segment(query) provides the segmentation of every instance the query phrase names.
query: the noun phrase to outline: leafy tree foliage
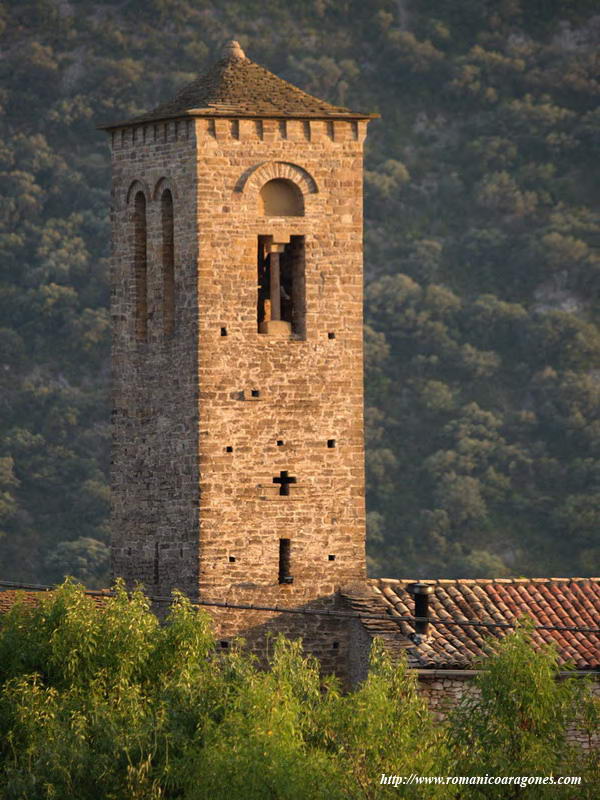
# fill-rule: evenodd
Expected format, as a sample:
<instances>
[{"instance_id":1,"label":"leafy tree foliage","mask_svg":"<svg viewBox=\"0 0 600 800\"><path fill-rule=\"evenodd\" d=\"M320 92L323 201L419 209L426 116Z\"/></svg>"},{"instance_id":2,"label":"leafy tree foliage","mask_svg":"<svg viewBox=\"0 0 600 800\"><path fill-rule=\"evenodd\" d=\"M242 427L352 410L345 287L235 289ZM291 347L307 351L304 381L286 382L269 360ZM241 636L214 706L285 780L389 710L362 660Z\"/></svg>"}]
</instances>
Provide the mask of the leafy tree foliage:
<instances>
[{"instance_id":1,"label":"leafy tree foliage","mask_svg":"<svg viewBox=\"0 0 600 800\"><path fill-rule=\"evenodd\" d=\"M600 773L596 756L565 747L565 729L578 713L580 726L597 732L598 709L581 680L555 682L556 660L552 653L533 653L525 633L508 637L481 669L480 689L448 723L434 720L404 663L393 665L379 644L373 649L369 676L361 686L344 694L334 679L320 677L315 659L303 657L300 643L277 639L269 668L260 671L250 655L237 647L217 652L208 615L177 595L164 625L159 624L140 591L129 596L120 585L102 609L74 583L69 583L42 597L36 609L18 604L0 619L0 796L5 800L45 800L49 797L118 800L169 800L296 798L370 800L388 795L392 787L380 785L380 774L453 775L585 775L576 796L592 800ZM514 796L506 793L494 795L492 787L428 784L425 796L443 800ZM423 785L402 786L403 797L424 798Z\"/></svg>"},{"instance_id":2,"label":"leafy tree foliage","mask_svg":"<svg viewBox=\"0 0 600 800\"><path fill-rule=\"evenodd\" d=\"M252 57L292 82L335 103L381 112L383 121L371 124L366 163L367 383L369 550L372 573L431 575L597 574L600 566L597 530L598 463L599 259L596 251L600 225L595 209L598 131L595 5L589 0L543 2L346 0L220 0L81 1L7 0L0 6L4 82L0 98L0 398L0 565L10 579L52 580L64 569L100 584L105 578L102 548L107 546L108 392L108 241L109 176L106 144L94 124L132 116L168 97L216 58L222 42L234 34Z\"/></svg>"},{"instance_id":3,"label":"leafy tree foliage","mask_svg":"<svg viewBox=\"0 0 600 800\"><path fill-rule=\"evenodd\" d=\"M567 736L570 724L582 714L589 714L595 703L574 680L556 681L558 666L556 653L551 650L534 651L530 643L530 631L526 628L516 631L497 648L493 657L489 658L476 682L477 692L467 696L455 713L451 728L451 735L463 775L483 775L487 773L497 775L559 775L567 763L574 763ZM523 787L500 785L473 788L468 796L506 800L520 796ZM552 796L569 798L573 797L573 787L552 787ZM532 786L528 790L531 797L547 797L548 787ZM592 750L588 764L583 769L597 768L597 756ZM581 796L590 795L591 785L581 791Z\"/></svg>"}]
</instances>

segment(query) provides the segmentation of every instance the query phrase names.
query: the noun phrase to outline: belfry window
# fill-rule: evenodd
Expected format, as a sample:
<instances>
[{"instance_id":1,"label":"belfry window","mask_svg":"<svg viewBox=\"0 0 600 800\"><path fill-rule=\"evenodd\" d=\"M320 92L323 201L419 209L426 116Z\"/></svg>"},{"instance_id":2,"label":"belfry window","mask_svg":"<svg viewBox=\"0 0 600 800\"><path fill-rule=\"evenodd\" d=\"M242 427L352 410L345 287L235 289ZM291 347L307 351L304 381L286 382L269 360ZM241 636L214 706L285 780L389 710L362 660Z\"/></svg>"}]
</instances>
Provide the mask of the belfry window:
<instances>
[{"instance_id":1,"label":"belfry window","mask_svg":"<svg viewBox=\"0 0 600 800\"><path fill-rule=\"evenodd\" d=\"M260 191L260 213L265 216L304 216L304 199L301 191L292 181L280 178L276 178L271 180L264 184Z\"/></svg>"},{"instance_id":2,"label":"belfry window","mask_svg":"<svg viewBox=\"0 0 600 800\"><path fill-rule=\"evenodd\" d=\"M258 236L258 278L257 315L258 332L265 334L278 335L295 334L300 337L305 337L305 257L304 236L291 236L288 243L275 243L272 236Z\"/></svg>"},{"instance_id":3,"label":"belfry window","mask_svg":"<svg viewBox=\"0 0 600 800\"><path fill-rule=\"evenodd\" d=\"M135 289L135 333L138 341L146 341L147 335L147 319L148 315L147 290L147 235L146 212L146 200L143 192L138 192L135 197L134 206L134 267Z\"/></svg>"},{"instance_id":4,"label":"belfry window","mask_svg":"<svg viewBox=\"0 0 600 800\"><path fill-rule=\"evenodd\" d=\"M175 286L174 263L174 229L173 200L171 191L167 189L162 193L161 200L162 234L163 287L163 326L165 338L172 336L174 331L175 309Z\"/></svg>"}]
</instances>

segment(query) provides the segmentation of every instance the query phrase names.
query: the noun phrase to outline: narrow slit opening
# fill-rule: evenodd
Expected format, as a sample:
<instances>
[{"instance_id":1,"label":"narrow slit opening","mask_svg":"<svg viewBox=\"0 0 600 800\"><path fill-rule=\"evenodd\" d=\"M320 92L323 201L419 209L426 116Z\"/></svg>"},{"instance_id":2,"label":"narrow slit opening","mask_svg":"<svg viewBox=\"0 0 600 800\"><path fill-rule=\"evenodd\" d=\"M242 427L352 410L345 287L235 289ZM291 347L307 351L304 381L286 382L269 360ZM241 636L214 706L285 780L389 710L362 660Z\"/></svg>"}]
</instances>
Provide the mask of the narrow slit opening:
<instances>
[{"instance_id":1,"label":"narrow slit opening","mask_svg":"<svg viewBox=\"0 0 600 800\"><path fill-rule=\"evenodd\" d=\"M161 202L162 228L163 272L163 324L165 337L170 337L174 334L175 311L175 285L174 262L174 223L173 200L171 191L167 189L162 193Z\"/></svg>"},{"instance_id":2,"label":"narrow slit opening","mask_svg":"<svg viewBox=\"0 0 600 800\"><path fill-rule=\"evenodd\" d=\"M293 579L291 575L291 543L290 539L282 538L279 541L279 584L289 584L293 583Z\"/></svg>"},{"instance_id":3,"label":"narrow slit opening","mask_svg":"<svg viewBox=\"0 0 600 800\"><path fill-rule=\"evenodd\" d=\"M134 206L134 269L135 291L135 329L137 341L145 342L147 338L147 323L148 313L147 290L147 235L146 212L146 200L143 192L138 192L135 197Z\"/></svg>"}]
</instances>

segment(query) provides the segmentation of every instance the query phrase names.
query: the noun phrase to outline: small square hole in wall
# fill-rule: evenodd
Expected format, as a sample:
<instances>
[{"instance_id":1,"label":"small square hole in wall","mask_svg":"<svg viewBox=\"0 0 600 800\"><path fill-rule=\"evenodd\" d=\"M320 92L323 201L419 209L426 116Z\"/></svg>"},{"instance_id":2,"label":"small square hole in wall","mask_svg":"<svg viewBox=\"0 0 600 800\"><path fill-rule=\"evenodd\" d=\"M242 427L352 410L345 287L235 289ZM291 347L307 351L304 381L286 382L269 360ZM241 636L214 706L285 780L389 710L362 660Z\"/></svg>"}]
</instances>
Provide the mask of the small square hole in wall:
<instances>
[{"instance_id":1,"label":"small square hole in wall","mask_svg":"<svg viewBox=\"0 0 600 800\"><path fill-rule=\"evenodd\" d=\"M336 440L334 439L328 439L327 442L327 447L330 448L335 448L336 446Z\"/></svg>"},{"instance_id":2,"label":"small square hole in wall","mask_svg":"<svg viewBox=\"0 0 600 800\"><path fill-rule=\"evenodd\" d=\"M332 649L339 649L339 642L335 641L332 644Z\"/></svg>"},{"instance_id":3,"label":"small square hole in wall","mask_svg":"<svg viewBox=\"0 0 600 800\"><path fill-rule=\"evenodd\" d=\"M328 560L331 561L335 561L336 559L336 558L335 554L329 554L328 556Z\"/></svg>"},{"instance_id":4,"label":"small square hole in wall","mask_svg":"<svg viewBox=\"0 0 600 800\"><path fill-rule=\"evenodd\" d=\"M328 338L331 339L335 339L336 337L336 336L335 332L328 332Z\"/></svg>"},{"instance_id":5,"label":"small square hole in wall","mask_svg":"<svg viewBox=\"0 0 600 800\"><path fill-rule=\"evenodd\" d=\"M236 557L234 556L229 556L229 563L235 563L236 561Z\"/></svg>"},{"instance_id":6,"label":"small square hole in wall","mask_svg":"<svg viewBox=\"0 0 600 800\"><path fill-rule=\"evenodd\" d=\"M277 440L277 446L284 446L285 443L284 440Z\"/></svg>"},{"instance_id":7,"label":"small square hole in wall","mask_svg":"<svg viewBox=\"0 0 600 800\"><path fill-rule=\"evenodd\" d=\"M232 453L233 451L233 447L231 446L226 446L225 450L226 450L227 453Z\"/></svg>"},{"instance_id":8,"label":"small square hole in wall","mask_svg":"<svg viewBox=\"0 0 600 800\"><path fill-rule=\"evenodd\" d=\"M220 647L223 649L228 649L229 645L229 642L226 640L221 640L220 643Z\"/></svg>"},{"instance_id":9,"label":"small square hole in wall","mask_svg":"<svg viewBox=\"0 0 600 800\"><path fill-rule=\"evenodd\" d=\"M220 335L222 336L226 336L228 335L227 328L225 327L221 327L220 330Z\"/></svg>"},{"instance_id":10,"label":"small square hole in wall","mask_svg":"<svg viewBox=\"0 0 600 800\"><path fill-rule=\"evenodd\" d=\"M254 398L259 398L260 396L260 390L256 389L252 389L251 392L251 396Z\"/></svg>"}]
</instances>

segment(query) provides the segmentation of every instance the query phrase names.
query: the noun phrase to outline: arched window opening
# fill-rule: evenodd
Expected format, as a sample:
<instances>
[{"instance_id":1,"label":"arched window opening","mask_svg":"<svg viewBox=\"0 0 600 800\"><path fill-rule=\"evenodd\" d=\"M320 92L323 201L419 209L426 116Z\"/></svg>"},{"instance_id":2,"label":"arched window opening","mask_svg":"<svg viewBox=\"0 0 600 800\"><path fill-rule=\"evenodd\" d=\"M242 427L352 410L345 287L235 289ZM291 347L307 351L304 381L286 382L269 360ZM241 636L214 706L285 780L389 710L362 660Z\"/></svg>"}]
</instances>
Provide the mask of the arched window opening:
<instances>
[{"instance_id":1,"label":"arched window opening","mask_svg":"<svg viewBox=\"0 0 600 800\"><path fill-rule=\"evenodd\" d=\"M175 317L175 285L174 262L174 227L173 200L171 191L167 189L162 193L161 200L162 232L163 285L163 327L165 337L173 336Z\"/></svg>"},{"instance_id":2,"label":"arched window opening","mask_svg":"<svg viewBox=\"0 0 600 800\"><path fill-rule=\"evenodd\" d=\"M277 178L271 180L264 184L260 191L260 212L265 216L300 216L304 215L304 199L302 193L295 183L287 179Z\"/></svg>"},{"instance_id":3,"label":"arched window opening","mask_svg":"<svg viewBox=\"0 0 600 800\"><path fill-rule=\"evenodd\" d=\"M257 321L259 333L283 336L293 334L303 339L306 335L305 292L305 236L291 236L289 243L278 244L273 242L273 236L258 236L258 272Z\"/></svg>"},{"instance_id":4,"label":"arched window opening","mask_svg":"<svg viewBox=\"0 0 600 800\"><path fill-rule=\"evenodd\" d=\"M147 319L148 315L147 298L147 234L146 211L146 200L143 192L138 192L135 197L134 206L134 267L135 289L135 333L138 341L146 341L147 335Z\"/></svg>"}]
</instances>

